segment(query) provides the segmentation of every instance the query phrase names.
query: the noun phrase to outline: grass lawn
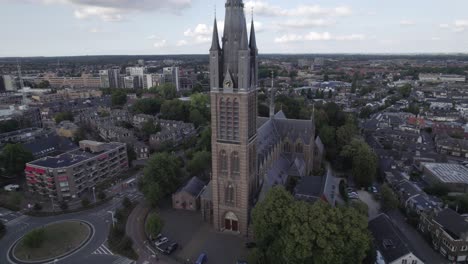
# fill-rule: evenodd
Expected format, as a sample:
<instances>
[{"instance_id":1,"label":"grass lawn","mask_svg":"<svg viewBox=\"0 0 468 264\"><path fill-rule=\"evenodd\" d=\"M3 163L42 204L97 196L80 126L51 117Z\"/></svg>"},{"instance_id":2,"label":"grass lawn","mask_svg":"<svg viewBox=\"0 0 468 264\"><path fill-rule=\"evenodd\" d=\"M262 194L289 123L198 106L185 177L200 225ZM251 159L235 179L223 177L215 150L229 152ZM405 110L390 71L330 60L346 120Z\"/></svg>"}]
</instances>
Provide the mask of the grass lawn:
<instances>
[{"instance_id":1,"label":"grass lawn","mask_svg":"<svg viewBox=\"0 0 468 264\"><path fill-rule=\"evenodd\" d=\"M80 246L88 237L91 231L89 227L83 223L71 221L67 221L49 225L44 227L45 233L45 239L41 246L42 247L31 249L24 245L23 241L20 241L15 249L14 254L19 260L28 261L36 261L50 259L64 254Z\"/></svg>"}]
</instances>

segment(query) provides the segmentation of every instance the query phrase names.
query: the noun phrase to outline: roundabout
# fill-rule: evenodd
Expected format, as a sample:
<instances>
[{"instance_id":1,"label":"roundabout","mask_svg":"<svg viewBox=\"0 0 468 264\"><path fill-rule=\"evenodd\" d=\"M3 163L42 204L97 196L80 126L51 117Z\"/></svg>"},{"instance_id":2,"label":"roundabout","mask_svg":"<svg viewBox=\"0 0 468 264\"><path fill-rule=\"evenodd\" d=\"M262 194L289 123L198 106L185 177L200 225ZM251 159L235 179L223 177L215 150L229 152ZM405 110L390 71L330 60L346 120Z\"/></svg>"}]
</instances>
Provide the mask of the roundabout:
<instances>
[{"instance_id":1,"label":"roundabout","mask_svg":"<svg viewBox=\"0 0 468 264\"><path fill-rule=\"evenodd\" d=\"M93 225L88 222L80 220L65 220L54 222L34 229L18 239L14 243L10 248L8 254L10 260L14 263L24 264L22 263L34 264L49 263L55 260L65 258L75 253L88 244L94 235L95 231Z\"/></svg>"}]
</instances>

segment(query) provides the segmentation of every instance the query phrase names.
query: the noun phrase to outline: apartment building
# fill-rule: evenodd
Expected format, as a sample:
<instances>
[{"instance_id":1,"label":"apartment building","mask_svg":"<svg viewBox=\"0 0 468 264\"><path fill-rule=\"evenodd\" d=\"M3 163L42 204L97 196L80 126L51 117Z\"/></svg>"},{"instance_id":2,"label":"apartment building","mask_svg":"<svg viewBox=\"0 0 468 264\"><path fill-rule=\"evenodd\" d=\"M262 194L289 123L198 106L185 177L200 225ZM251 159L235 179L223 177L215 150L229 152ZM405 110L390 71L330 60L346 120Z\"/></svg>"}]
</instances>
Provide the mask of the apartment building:
<instances>
[{"instance_id":1,"label":"apartment building","mask_svg":"<svg viewBox=\"0 0 468 264\"><path fill-rule=\"evenodd\" d=\"M54 157L47 157L30 162L26 164L25 172L29 191L35 193L48 197L52 197L58 200L63 200L80 197L83 192L90 190L98 183L107 179L112 178L128 168L128 163L126 145L118 142L104 143L86 140L80 142L80 148Z\"/></svg>"}]
</instances>

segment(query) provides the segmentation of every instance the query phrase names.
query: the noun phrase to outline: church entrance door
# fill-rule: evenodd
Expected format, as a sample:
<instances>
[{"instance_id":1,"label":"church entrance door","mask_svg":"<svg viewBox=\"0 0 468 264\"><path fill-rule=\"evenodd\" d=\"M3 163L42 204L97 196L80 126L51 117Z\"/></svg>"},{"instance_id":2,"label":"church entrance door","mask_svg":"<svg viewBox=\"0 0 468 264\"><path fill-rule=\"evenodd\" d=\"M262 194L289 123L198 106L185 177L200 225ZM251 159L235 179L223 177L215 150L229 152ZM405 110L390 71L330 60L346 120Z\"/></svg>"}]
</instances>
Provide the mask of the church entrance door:
<instances>
[{"instance_id":1,"label":"church entrance door","mask_svg":"<svg viewBox=\"0 0 468 264\"><path fill-rule=\"evenodd\" d=\"M238 223L238 219L236 215L234 213L230 212L228 212L225 216L225 224L224 226L225 230L237 232L239 231Z\"/></svg>"}]
</instances>

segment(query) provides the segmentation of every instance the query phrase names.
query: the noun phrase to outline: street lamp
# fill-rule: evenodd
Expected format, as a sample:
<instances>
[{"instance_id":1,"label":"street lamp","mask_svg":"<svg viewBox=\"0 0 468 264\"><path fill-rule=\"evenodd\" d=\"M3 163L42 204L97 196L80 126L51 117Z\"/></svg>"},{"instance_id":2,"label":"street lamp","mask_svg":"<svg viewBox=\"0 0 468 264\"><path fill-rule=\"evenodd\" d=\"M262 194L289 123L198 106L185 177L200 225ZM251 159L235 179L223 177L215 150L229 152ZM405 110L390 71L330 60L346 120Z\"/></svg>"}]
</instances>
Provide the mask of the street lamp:
<instances>
[{"instance_id":1,"label":"street lamp","mask_svg":"<svg viewBox=\"0 0 468 264\"><path fill-rule=\"evenodd\" d=\"M106 211L111 214L112 219L112 223L113 227L115 227L114 212L112 211Z\"/></svg>"},{"instance_id":2,"label":"street lamp","mask_svg":"<svg viewBox=\"0 0 468 264\"><path fill-rule=\"evenodd\" d=\"M95 187L92 187L94 200L94 203L96 203L96 198L95 191Z\"/></svg>"}]
</instances>

